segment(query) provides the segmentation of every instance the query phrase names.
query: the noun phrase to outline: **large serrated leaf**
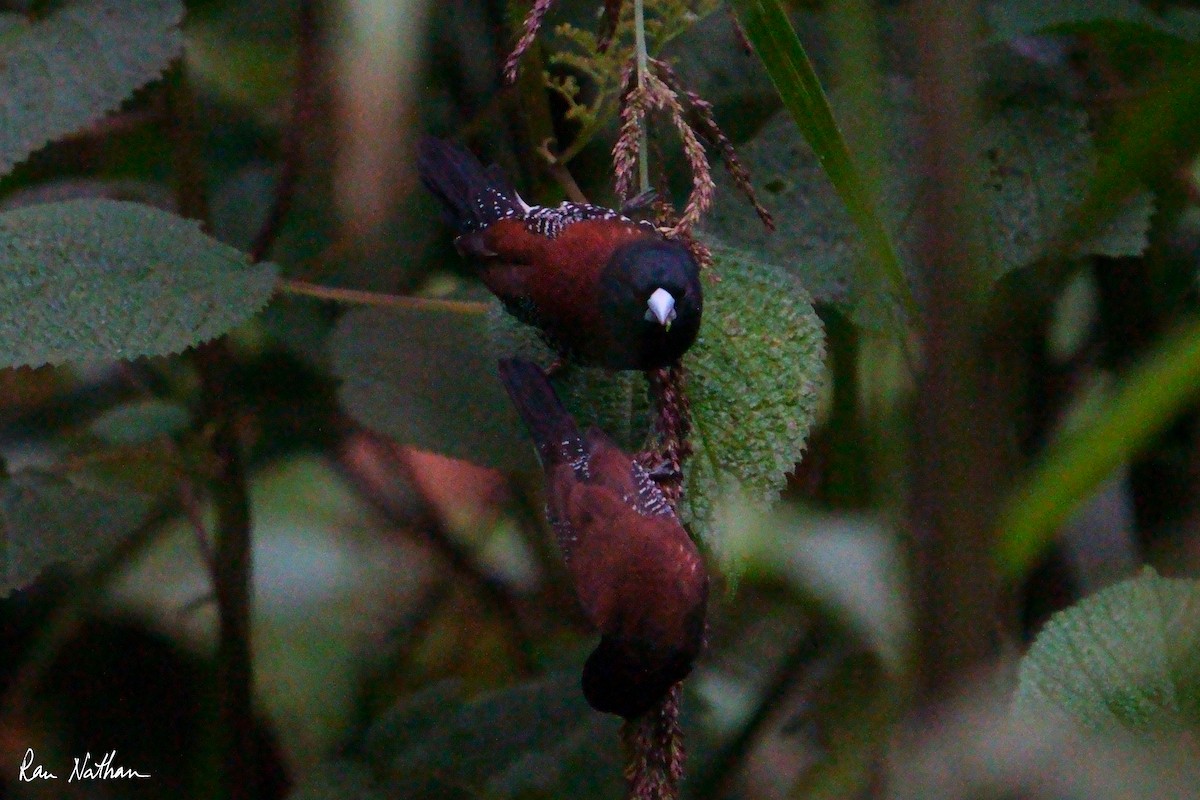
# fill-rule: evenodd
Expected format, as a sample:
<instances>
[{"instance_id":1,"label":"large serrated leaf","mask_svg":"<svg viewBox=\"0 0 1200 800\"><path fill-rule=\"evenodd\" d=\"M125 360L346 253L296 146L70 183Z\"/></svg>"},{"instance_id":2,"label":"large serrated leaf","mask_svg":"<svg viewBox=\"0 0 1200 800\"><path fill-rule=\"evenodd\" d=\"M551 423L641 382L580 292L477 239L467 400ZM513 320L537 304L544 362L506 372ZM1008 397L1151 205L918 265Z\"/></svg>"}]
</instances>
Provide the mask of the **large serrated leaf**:
<instances>
[{"instance_id":1,"label":"large serrated leaf","mask_svg":"<svg viewBox=\"0 0 1200 800\"><path fill-rule=\"evenodd\" d=\"M76 484L66 478L34 471L24 471L0 480L0 598L33 582L43 569L56 563L67 562L81 567L116 545L133 531L145 518L150 508L150 500L145 496L127 491L110 491Z\"/></svg>"},{"instance_id":2,"label":"large serrated leaf","mask_svg":"<svg viewBox=\"0 0 1200 800\"><path fill-rule=\"evenodd\" d=\"M144 205L106 200L83 200L26 207L0 214L0 367L55 364L70 360L104 360L173 353L221 335L262 308L274 290L277 270L270 264L249 264L247 256L203 234L196 223Z\"/></svg>"},{"instance_id":3,"label":"large serrated leaf","mask_svg":"<svg viewBox=\"0 0 1200 800\"><path fill-rule=\"evenodd\" d=\"M1049 705L1099 733L1112 734L1124 729L1139 732L1155 731L1175 735L1200 732L1200 581L1162 578L1148 568L1140 575L1102 591L1053 616L1041 632L1021 664L1014 708L1019 715L1037 715Z\"/></svg>"},{"instance_id":4,"label":"large serrated leaf","mask_svg":"<svg viewBox=\"0 0 1200 800\"><path fill-rule=\"evenodd\" d=\"M717 247L713 249L715 271L720 277L719 283L707 286L704 324L687 364L689 373L688 389L693 411L693 457L687 468L685 489L680 508L684 517L701 532L710 530L718 502L732 490L756 503L771 505L800 458L816 413L818 391L824 380L824 332L807 292L795 277L781 269L751 260L733 250Z\"/></svg>"},{"instance_id":5,"label":"large serrated leaf","mask_svg":"<svg viewBox=\"0 0 1200 800\"><path fill-rule=\"evenodd\" d=\"M50 141L73 132L115 109L138 88L157 77L182 50L182 35L178 27L185 9L179 0L79 0L57 10L39 22L8 26L0 43L0 175L9 172L13 166Z\"/></svg>"},{"instance_id":6,"label":"large serrated leaf","mask_svg":"<svg viewBox=\"0 0 1200 800\"><path fill-rule=\"evenodd\" d=\"M713 518L718 499L729 491L765 504L773 501L800 457L815 415L818 388L823 379L824 332L804 289L793 275L718 246L713 248L715 281L705 280L705 312L699 338L684 360L693 417L695 454L685 467L686 481L680 512L715 549ZM547 365L553 357L531 330L494 308L490 314L466 314L435 309L353 311L341 320L332 343L336 373L345 380L340 397L351 414L368 426L418 447L500 468L534 465L533 456L496 375L496 359L505 355L523 355ZM560 395L581 426L598 425L632 452L646 445L651 429L645 380L637 374L571 367L553 381Z\"/></svg>"},{"instance_id":7,"label":"large serrated leaf","mask_svg":"<svg viewBox=\"0 0 1200 800\"><path fill-rule=\"evenodd\" d=\"M992 275L996 278L1040 259L1061 229L1066 215L1083 197L1087 181L1095 171L1096 157L1086 115L1079 110L1047 105L1006 107L986 122L979 135L979 184L986 214L983 235L988 248ZM858 310L854 318L877 327L883 323L866 299L875 296L875 288L855 285L856 263L864 254L847 213L810 150L784 115L779 115L742 152L757 183L764 187L768 206L778 211L778 228L772 235L755 222L753 211L732 200L717 204L708 226L716 235L771 262L795 264L816 300ZM920 261L915 249L913 218L923 190L913 170L917 162L915 101L907 83L894 80L889 91L892 118L885 162L893 167L884 177L881 193L884 220L894 236L909 274L917 279ZM1078 254L1137 255L1143 251L1153 205L1148 194L1142 193L1094 239L1076 245ZM725 177L718 178L718 196L731 198L736 194Z\"/></svg>"}]
</instances>

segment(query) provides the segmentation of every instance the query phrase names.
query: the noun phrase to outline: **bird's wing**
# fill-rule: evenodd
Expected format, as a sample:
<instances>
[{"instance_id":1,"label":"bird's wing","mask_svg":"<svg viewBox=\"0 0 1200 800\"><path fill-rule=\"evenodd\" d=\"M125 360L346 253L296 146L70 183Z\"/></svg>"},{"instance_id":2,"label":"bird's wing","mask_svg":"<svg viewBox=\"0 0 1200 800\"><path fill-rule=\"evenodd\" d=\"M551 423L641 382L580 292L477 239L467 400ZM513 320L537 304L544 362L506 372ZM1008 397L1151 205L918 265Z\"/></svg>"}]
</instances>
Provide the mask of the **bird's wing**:
<instances>
[{"instance_id":1,"label":"bird's wing","mask_svg":"<svg viewBox=\"0 0 1200 800\"><path fill-rule=\"evenodd\" d=\"M590 482L607 487L624 499L627 505L639 514L650 517L667 517L674 519L675 515L664 494L645 468L621 450L603 431L593 427L586 433L587 447L590 453Z\"/></svg>"}]
</instances>

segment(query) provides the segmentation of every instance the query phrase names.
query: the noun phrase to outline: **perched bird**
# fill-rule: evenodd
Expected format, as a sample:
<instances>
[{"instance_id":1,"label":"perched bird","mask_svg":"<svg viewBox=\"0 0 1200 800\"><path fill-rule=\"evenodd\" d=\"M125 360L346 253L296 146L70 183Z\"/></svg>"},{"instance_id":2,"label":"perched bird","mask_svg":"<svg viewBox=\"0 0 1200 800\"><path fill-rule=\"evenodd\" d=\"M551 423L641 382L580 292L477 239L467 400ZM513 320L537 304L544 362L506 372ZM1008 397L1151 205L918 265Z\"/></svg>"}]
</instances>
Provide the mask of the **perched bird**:
<instances>
[{"instance_id":1,"label":"perched bird","mask_svg":"<svg viewBox=\"0 0 1200 800\"><path fill-rule=\"evenodd\" d=\"M678 359L694 342L701 322L702 293L697 262L686 247L661 235L650 223L637 223L608 208L565 202L554 208L526 204L496 165L485 168L469 151L444 141L428 138L419 145L418 166L422 182L442 203L448 220L459 233L454 243L461 254L479 260L482 281L519 320L539 328L548 344L564 356L584 364L610 368L646 370L666 366Z\"/></svg>"},{"instance_id":2,"label":"perched bird","mask_svg":"<svg viewBox=\"0 0 1200 800\"><path fill-rule=\"evenodd\" d=\"M546 475L547 512L585 615L601 633L601 640L584 665L582 691L592 708L632 719L648 711L672 686L688 674L703 645L709 580L702 558L651 475L596 427L583 434L560 402L540 367L518 358L500 361L500 376L535 443Z\"/></svg>"}]
</instances>

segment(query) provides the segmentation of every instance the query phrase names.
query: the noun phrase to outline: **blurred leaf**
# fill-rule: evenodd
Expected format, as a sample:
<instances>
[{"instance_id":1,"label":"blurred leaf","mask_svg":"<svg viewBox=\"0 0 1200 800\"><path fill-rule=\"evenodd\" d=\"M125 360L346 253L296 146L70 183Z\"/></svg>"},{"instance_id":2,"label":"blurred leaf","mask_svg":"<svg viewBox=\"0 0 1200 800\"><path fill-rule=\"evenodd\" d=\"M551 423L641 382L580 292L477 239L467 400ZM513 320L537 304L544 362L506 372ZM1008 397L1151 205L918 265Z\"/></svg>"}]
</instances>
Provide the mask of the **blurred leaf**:
<instances>
[{"instance_id":1,"label":"blurred leaf","mask_svg":"<svg viewBox=\"0 0 1200 800\"><path fill-rule=\"evenodd\" d=\"M1095 172L1096 156L1084 112L1055 106L1006 107L985 124L980 134L980 181L987 217L985 234L994 278L1043 258L1064 223L1067 211L1083 198L1087 182ZM743 149L743 156L757 182L764 187L767 205L784 210L773 235L754 223L754 212L735 202L718 203L708 225L715 234L772 261L795 265L817 300L858 309L853 317L876 328L883 323L867 303L873 289L856 283L855 264L863 257L851 220L823 174L812 150L797 136L788 119L780 115ZM911 224L924 191L915 173L917 161L915 100L907 83L895 80L888 91L892 120L885 161L897 167L886 174L880 191L885 218L900 245L909 273L919 275ZM1080 254L1137 255L1143 251L1153 205L1147 193L1141 193L1099 235L1077 248ZM728 178L718 178L718 196L732 196Z\"/></svg>"},{"instance_id":2,"label":"blurred leaf","mask_svg":"<svg viewBox=\"0 0 1200 800\"><path fill-rule=\"evenodd\" d=\"M1052 31L1075 32L1102 29L1129 29L1133 32L1144 30L1192 42L1200 41L1200 12L1181 8L1170 8L1160 16L1134 0L1006 0L987 5L988 19L993 29L993 39L1000 41Z\"/></svg>"},{"instance_id":3,"label":"blurred leaf","mask_svg":"<svg viewBox=\"0 0 1200 800\"><path fill-rule=\"evenodd\" d=\"M1113 735L1123 728L1138 732L1161 732L1173 737L1200 733L1200 581L1161 578L1149 567L1138 576L1104 590L1053 616L1039 635L1021 664L1014 704L1018 716L1037 716L1049 705L1097 732Z\"/></svg>"},{"instance_id":4,"label":"blurred leaf","mask_svg":"<svg viewBox=\"0 0 1200 800\"><path fill-rule=\"evenodd\" d=\"M210 90L226 101L255 110L274 111L288 95L293 72L293 50L285 40L247 34L246 30L230 30L229 26L208 22L191 21L186 27L187 48L186 53L189 75L194 77L198 85Z\"/></svg>"},{"instance_id":5,"label":"blurred leaf","mask_svg":"<svg viewBox=\"0 0 1200 800\"><path fill-rule=\"evenodd\" d=\"M1089 422L1083 423L1050 445L1035 468L1013 492L998 525L997 557L1003 570L1012 577L1023 577L1056 534L1059 527L1118 465L1134 457L1200 393L1200 322L1195 321L1161 341L1156 348L1141 360Z\"/></svg>"},{"instance_id":6,"label":"blurred leaf","mask_svg":"<svg viewBox=\"0 0 1200 800\"><path fill-rule=\"evenodd\" d=\"M257 709L276 727L275 742L292 764L313 764L333 751L357 717L364 677L376 678L384 642L396 630L406 630L407 618L437 575L426 552L397 536L330 461L309 452L276 461L250 475L250 512L254 521L253 638ZM180 642L188 651L207 652L216 644L217 614L213 603L202 602L211 592L211 573L196 545L196 529L185 519L177 519L108 586L106 606L143 620ZM201 507L205 520L211 520L212 508Z\"/></svg>"},{"instance_id":7,"label":"blurred leaf","mask_svg":"<svg viewBox=\"0 0 1200 800\"><path fill-rule=\"evenodd\" d=\"M0 597L32 583L45 567L62 562L84 566L117 545L143 521L150 509L150 501L147 497L124 490L106 490L77 484L64 477L33 471L23 471L0 480L0 513L3 517L3 530L0 536Z\"/></svg>"},{"instance_id":8,"label":"blurred leaf","mask_svg":"<svg viewBox=\"0 0 1200 800\"><path fill-rule=\"evenodd\" d=\"M347 759L341 759L320 764L315 768L305 772L302 779L287 796L289 800L389 800L392 796L379 784L371 770L366 766Z\"/></svg>"},{"instance_id":9,"label":"blurred leaf","mask_svg":"<svg viewBox=\"0 0 1200 800\"><path fill-rule=\"evenodd\" d=\"M440 684L421 693L383 717L368 732L364 754L367 762L390 781L390 796L425 797L432 788L443 793L454 787L466 797L617 797L621 787L621 765L617 760L619 719L593 711L584 701L579 685L579 669L572 669L463 702L453 684Z\"/></svg>"},{"instance_id":10,"label":"blurred leaf","mask_svg":"<svg viewBox=\"0 0 1200 800\"><path fill-rule=\"evenodd\" d=\"M686 482L680 513L713 548L720 549L712 534L713 517L719 498L729 491L771 504L800 458L815 416L818 388L824 379L824 334L806 292L792 274L745 258L735 250L715 246L713 272L721 278L706 285L704 320L697 342L685 357L695 453L685 468ZM349 312L340 322L332 342L336 374L344 380L340 396L349 413L369 427L420 448L501 468L533 467L533 455L496 374L496 359L516 353L548 365L554 357L532 330L496 310L487 315L458 313L431 307L427 309L366 309ZM561 397L581 426L598 425L632 451L644 446L651 431L644 377L637 374L571 367L553 381Z\"/></svg>"},{"instance_id":11,"label":"blurred leaf","mask_svg":"<svg viewBox=\"0 0 1200 800\"><path fill-rule=\"evenodd\" d=\"M106 200L83 200L26 207L0 214L0 343L0 366L56 364L71 360L102 360L174 353L221 335L262 308L274 290L276 272L271 264L250 265L245 255L202 234L196 223L144 205Z\"/></svg>"},{"instance_id":12,"label":"blurred leaf","mask_svg":"<svg viewBox=\"0 0 1200 800\"><path fill-rule=\"evenodd\" d=\"M367 427L421 449L500 468L533 468L532 452L519 442L519 423L497 376L497 355L492 351L485 314L460 312L432 307L407 309L362 308L351 311L340 319L330 342L334 374L343 380L338 396L349 413Z\"/></svg>"},{"instance_id":13,"label":"blurred leaf","mask_svg":"<svg viewBox=\"0 0 1200 800\"><path fill-rule=\"evenodd\" d=\"M877 522L863 516L821 514L786 508L769 513L734 499L722 505L716 523L726 557L735 566L731 572L784 580L854 636L895 671L903 666L909 633L908 593L903 575L902 556L892 535Z\"/></svg>"},{"instance_id":14,"label":"blurred leaf","mask_svg":"<svg viewBox=\"0 0 1200 800\"><path fill-rule=\"evenodd\" d=\"M182 50L182 37L178 28L185 9L178 0L78 0L56 10L43 19L17 28L8 25L0 45L0 165L0 175L9 172L13 166L50 141L76 131L115 109L140 86L156 78Z\"/></svg>"},{"instance_id":15,"label":"blurred leaf","mask_svg":"<svg viewBox=\"0 0 1200 800\"><path fill-rule=\"evenodd\" d=\"M858 230L866 247L867 258L856 258L853 265L860 274L861 290L871 289L873 293L886 292L895 297L909 317L916 317L917 307L896 250L867 185L859 172L811 63L778 0L733 0L732 7L747 36L775 85L794 123L809 144L828 180L844 204L844 211ZM788 264L801 254L790 253ZM727 192L718 196L732 197L737 193ZM728 236L730 242L740 241ZM907 339L901 329L901 339Z\"/></svg>"},{"instance_id":16,"label":"blurred leaf","mask_svg":"<svg viewBox=\"0 0 1200 800\"><path fill-rule=\"evenodd\" d=\"M151 441L161 436L172 436L182 431L190 424L191 416L185 407L177 403L153 399L147 399L123 404L108 410L94 420L89 427L91 433L111 444L120 445L134 445Z\"/></svg>"},{"instance_id":17,"label":"blurred leaf","mask_svg":"<svg viewBox=\"0 0 1200 800\"><path fill-rule=\"evenodd\" d=\"M815 763L803 772L798 782L792 787L790 796L812 800L860 797L867 793L876 777L882 746L896 720L900 696L894 678L876 655L862 652L852 652L843 655L832 667L831 673L823 677L813 695L812 707L803 711L801 718L788 724L809 732L820 755Z\"/></svg>"}]
</instances>

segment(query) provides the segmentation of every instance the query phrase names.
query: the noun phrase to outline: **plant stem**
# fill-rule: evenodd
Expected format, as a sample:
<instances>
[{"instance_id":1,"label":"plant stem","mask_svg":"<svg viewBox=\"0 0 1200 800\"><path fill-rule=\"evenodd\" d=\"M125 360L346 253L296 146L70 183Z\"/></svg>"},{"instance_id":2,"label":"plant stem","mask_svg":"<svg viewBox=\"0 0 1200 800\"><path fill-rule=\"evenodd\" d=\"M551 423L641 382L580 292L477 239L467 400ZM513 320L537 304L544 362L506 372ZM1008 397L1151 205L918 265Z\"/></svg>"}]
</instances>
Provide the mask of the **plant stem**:
<instances>
[{"instance_id":1,"label":"plant stem","mask_svg":"<svg viewBox=\"0 0 1200 800\"><path fill-rule=\"evenodd\" d=\"M635 44L637 64L637 78L639 87L645 88L648 71L648 56L645 33L644 8L644 0L634 0L634 8ZM639 193L644 194L650 190L649 169L648 135L646 121L644 117L640 121L639 165Z\"/></svg>"},{"instance_id":2,"label":"plant stem","mask_svg":"<svg viewBox=\"0 0 1200 800\"><path fill-rule=\"evenodd\" d=\"M919 47L917 92L925 129L919 164L930 185L921 207L919 246L928 286L925 320L925 367L917 389L916 423L911 454L914 482L909 511L918 617L918 693L933 701L989 661L996 653L1000 584L992 556L994 515L998 488L1004 485L999 453L1006 437L1001 398L984 355L981 319L985 317L987 290L976 195L973 143L977 101L973 57L977 29L974 3L925 0L917 4Z\"/></svg>"},{"instance_id":3,"label":"plant stem","mask_svg":"<svg viewBox=\"0 0 1200 800\"><path fill-rule=\"evenodd\" d=\"M300 280L282 279L277 284L276 292L305 296L351 304L391 308L414 309L434 309L465 314L481 314L486 312L488 304L472 301L460 301L406 296L370 291L329 287Z\"/></svg>"}]
</instances>

